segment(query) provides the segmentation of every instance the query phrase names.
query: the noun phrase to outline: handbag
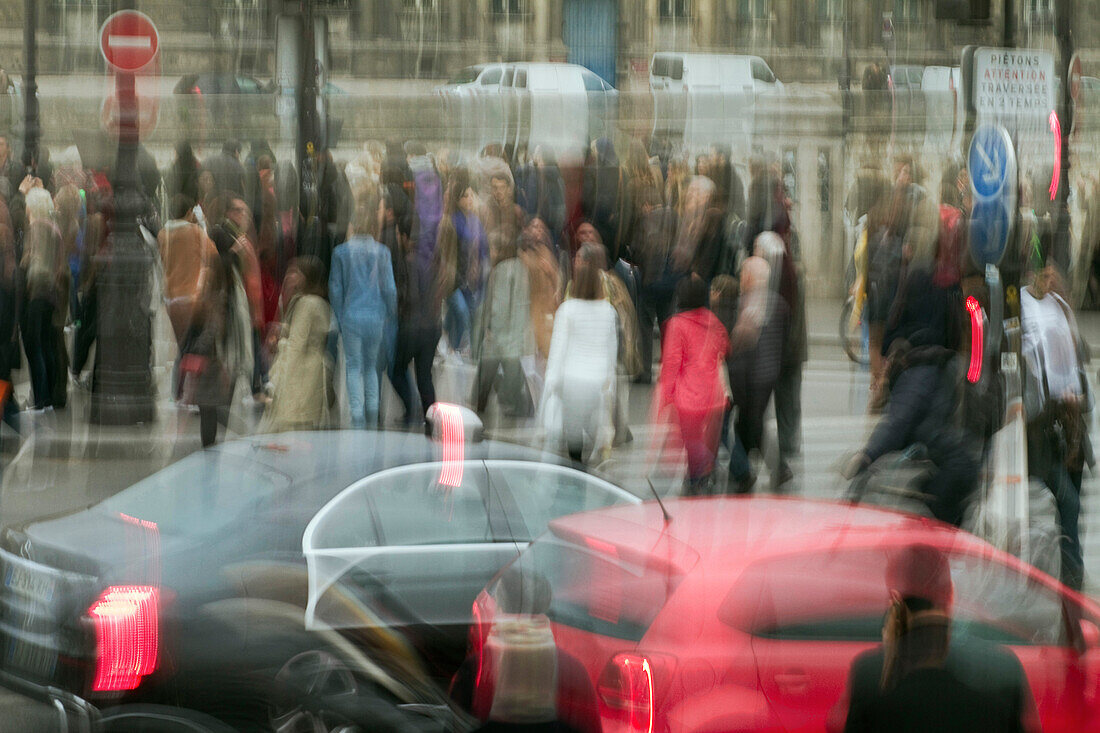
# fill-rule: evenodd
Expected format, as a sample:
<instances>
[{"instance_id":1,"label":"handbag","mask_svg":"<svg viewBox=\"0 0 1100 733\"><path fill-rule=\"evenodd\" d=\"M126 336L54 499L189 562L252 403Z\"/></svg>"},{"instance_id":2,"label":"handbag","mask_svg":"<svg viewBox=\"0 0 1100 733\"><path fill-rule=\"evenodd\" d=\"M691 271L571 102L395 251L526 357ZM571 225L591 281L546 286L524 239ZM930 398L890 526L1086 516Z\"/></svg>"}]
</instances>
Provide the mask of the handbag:
<instances>
[{"instance_id":1,"label":"handbag","mask_svg":"<svg viewBox=\"0 0 1100 733\"><path fill-rule=\"evenodd\" d=\"M208 357L199 354L191 353L186 353L180 358L179 365L180 372L186 375L200 375L204 373L208 367L209 361Z\"/></svg>"},{"instance_id":2,"label":"handbag","mask_svg":"<svg viewBox=\"0 0 1100 733\"><path fill-rule=\"evenodd\" d=\"M1022 399L1014 399L1007 406L1004 426L993 435L990 462L990 480L985 488L975 509L971 531L1002 550L1017 552L1022 557L1028 557L1029 549L1027 545L1030 521L1028 460L1025 418Z\"/></svg>"},{"instance_id":3,"label":"handbag","mask_svg":"<svg viewBox=\"0 0 1100 733\"><path fill-rule=\"evenodd\" d=\"M520 358L520 363L522 370L531 405L536 405L540 404L543 388L543 377L540 373L534 355L525 355Z\"/></svg>"},{"instance_id":4,"label":"handbag","mask_svg":"<svg viewBox=\"0 0 1100 733\"><path fill-rule=\"evenodd\" d=\"M557 451L562 443L564 430L562 400L555 391L546 394L541 406L538 425L542 428L544 436L544 442L548 450Z\"/></svg>"}]
</instances>

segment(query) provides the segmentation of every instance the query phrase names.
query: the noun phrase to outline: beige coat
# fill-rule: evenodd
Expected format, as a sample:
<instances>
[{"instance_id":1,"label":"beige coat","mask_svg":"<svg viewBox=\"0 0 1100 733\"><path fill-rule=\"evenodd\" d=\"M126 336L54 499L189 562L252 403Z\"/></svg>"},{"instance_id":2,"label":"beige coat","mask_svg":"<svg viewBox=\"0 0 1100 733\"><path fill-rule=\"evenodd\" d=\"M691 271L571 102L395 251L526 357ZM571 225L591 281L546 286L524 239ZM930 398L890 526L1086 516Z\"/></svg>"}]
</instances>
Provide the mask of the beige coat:
<instances>
[{"instance_id":1,"label":"beige coat","mask_svg":"<svg viewBox=\"0 0 1100 733\"><path fill-rule=\"evenodd\" d=\"M264 432L317 429L325 426L330 404L329 395L334 368L325 347L331 324L331 309L324 299L315 295L301 295L293 298L287 308L276 358L270 374L274 395L265 412L261 427Z\"/></svg>"}]
</instances>

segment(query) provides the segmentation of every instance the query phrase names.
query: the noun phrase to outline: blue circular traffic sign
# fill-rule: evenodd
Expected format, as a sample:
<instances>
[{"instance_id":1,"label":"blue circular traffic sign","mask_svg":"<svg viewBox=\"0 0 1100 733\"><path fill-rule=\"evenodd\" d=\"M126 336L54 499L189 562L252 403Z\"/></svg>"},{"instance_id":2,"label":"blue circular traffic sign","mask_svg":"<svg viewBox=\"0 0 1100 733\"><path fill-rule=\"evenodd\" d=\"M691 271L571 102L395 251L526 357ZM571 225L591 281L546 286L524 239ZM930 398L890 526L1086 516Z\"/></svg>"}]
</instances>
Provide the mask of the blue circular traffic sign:
<instances>
[{"instance_id":1,"label":"blue circular traffic sign","mask_svg":"<svg viewBox=\"0 0 1100 733\"><path fill-rule=\"evenodd\" d=\"M976 263L982 266L997 265L1003 257L1012 228L1014 202L998 198L975 202L971 215L969 235L969 244L971 253Z\"/></svg>"},{"instance_id":2,"label":"blue circular traffic sign","mask_svg":"<svg viewBox=\"0 0 1100 733\"><path fill-rule=\"evenodd\" d=\"M968 154L968 167L973 191L977 199L988 199L1007 196L1013 194L1016 181L1016 163L1014 149L1011 138L1003 126L985 125L979 127L972 138Z\"/></svg>"}]
</instances>

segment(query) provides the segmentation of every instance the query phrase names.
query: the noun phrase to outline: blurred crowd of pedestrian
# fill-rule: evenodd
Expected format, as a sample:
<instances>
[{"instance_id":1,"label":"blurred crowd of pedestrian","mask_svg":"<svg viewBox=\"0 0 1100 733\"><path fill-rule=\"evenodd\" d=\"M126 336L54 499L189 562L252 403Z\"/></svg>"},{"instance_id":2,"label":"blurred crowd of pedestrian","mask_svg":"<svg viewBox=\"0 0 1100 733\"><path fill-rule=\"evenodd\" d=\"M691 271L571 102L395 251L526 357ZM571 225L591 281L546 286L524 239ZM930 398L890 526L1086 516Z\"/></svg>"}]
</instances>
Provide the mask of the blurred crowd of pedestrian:
<instances>
[{"instance_id":1,"label":"blurred crowd of pedestrian","mask_svg":"<svg viewBox=\"0 0 1100 733\"><path fill-rule=\"evenodd\" d=\"M144 150L139 157L138 183L146 203L138 221L151 261L149 319L163 306L176 343L170 395L184 411L197 413L203 445L214 442L242 381L264 413L260 428L272 431L395 423L397 415L380 415L387 381L401 402L405 427L416 429L435 400L439 364L456 367L459 398L484 415L494 400L502 416L541 427L550 446L589 464L606 461L615 447L633 439L628 418L629 382L650 383L661 363L652 413L664 429L655 453L687 455L689 492L718 492L715 467L720 442L731 450L729 490L751 489L763 447L763 416L773 396L779 425L777 486L792 477L787 459L799 451L801 366L806 357L804 308L797 239L778 161L757 157L749 162L747 186L723 145L694 157L661 154L632 139L622 158L610 138L593 141L583 166L560 166L549 148L515 152L491 145L473 157L409 142L369 142L340 166L327 150L311 154L304 173L258 141L247 152L234 140L201 161L187 141L177 144L173 162L162 174ZM103 387L98 355L89 363L98 331L101 272L109 266L114 226L113 172L84 168L74 147L57 166L38 160L32 177L16 164L5 139L0 137L0 244L3 248L0 379L22 366L20 337L32 388L28 410L62 409L71 380L94 393ZM9 399L6 417L17 427L19 406Z\"/></svg>"},{"instance_id":2,"label":"blurred crowd of pedestrian","mask_svg":"<svg viewBox=\"0 0 1100 733\"><path fill-rule=\"evenodd\" d=\"M1023 187L1020 218L1000 265L999 279L1007 285L1002 296L970 254L967 225L973 203L967 169L949 161L942 170L938 198L926 185L920 163L907 155L897 155L888 177L878 160L867 159L860 168L845 206L851 218L859 221L853 293L866 321L871 365L869 408L883 416L860 452L853 456L843 471L848 478L861 475L884 456L905 451L932 466L917 485L934 517L959 526L974 503L983 464L990 481L996 481L991 457L997 433L1013 428L1005 423L1007 393L1000 369L1001 350L1020 353L1021 388L1027 444L1027 465L1020 467L1020 477L1029 475L1050 491L1057 509L1061 577L1070 586L1080 588L1084 579L1078 520L1083 469L1093 463L1086 418L1089 407L1087 344L1080 337L1059 264L1066 265L1067 248L1058 249L1050 210L1035 209L1029 185ZM986 342L1001 325L990 322L1004 302L1006 318L1019 317L1018 333L1008 332L992 354Z\"/></svg>"},{"instance_id":3,"label":"blurred crowd of pedestrian","mask_svg":"<svg viewBox=\"0 0 1100 733\"><path fill-rule=\"evenodd\" d=\"M214 443L240 383L248 383L265 431L393 425L419 430L436 398L435 380L447 369L447 393L478 411L540 429L549 448L596 466L633 437L628 412L629 384L653 382L651 462L656 469L670 455L687 464L686 494L750 491L763 467L765 414L774 405L778 438L769 472L773 489L791 480L790 458L800 451L801 371L807 356L804 286L788 194L779 161L754 155L743 179L723 145L690 159L631 139L622 158L611 139L599 138L589 148L583 166L558 166L552 150L508 151L492 145L468 157L413 141L366 144L341 166L328 151L312 152L304 172L256 141L245 156L235 140L201 161L184 141L163 176L146 152L139 156L138 182L146 205L139 219L151 262L149 320L163 307L176 343L170 395L184 411L197 413L203 445ZM844 472L854 478L885 455L917 447L933 468L921 486L935 517L959 524L1005 409L995 368L965 380L966 362L973 360L966 298L992 312L984 273L971 259L965 242L971 190L963 167L945 165L936 197L914 158L898 154L887 168L870 157L859 167L845 209L859 223L853 288L868 326L871 377L870 408L884 417ZM100 280L110 264L115 218L113 171L85 168L73 149L56 162L36 160L30 176L0 135L0 380L27 365L32 410L62 409L73 381L94 392L102 388L98 354L84 377L100 326ZM1049 213L1024 215L1001 267L1007 281L1026 285L1008 299L1020 307L1030 473L1050 488L1059 510L1063 576L1079 587L1081 561L1076 519L1083 466L1093 460L1083 417L1090 401L1083 369L1088 357L1056 269ZM403 415L381 415L387 382L397 395ZM18 431L18 404L5 402L4 419ZM721 444L729 451L728 470L715 470Z\"/></svg>"}]
</instances>

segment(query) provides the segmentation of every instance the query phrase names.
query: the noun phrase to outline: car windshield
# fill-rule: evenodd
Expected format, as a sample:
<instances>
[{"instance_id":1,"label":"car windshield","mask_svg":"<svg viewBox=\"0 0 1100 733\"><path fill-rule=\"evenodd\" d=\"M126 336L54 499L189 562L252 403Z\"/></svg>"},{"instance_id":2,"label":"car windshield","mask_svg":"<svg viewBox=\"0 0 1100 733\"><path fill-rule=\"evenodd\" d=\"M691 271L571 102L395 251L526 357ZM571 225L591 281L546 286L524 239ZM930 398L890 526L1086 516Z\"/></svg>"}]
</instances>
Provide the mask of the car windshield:
<instances>
[{"instance_id":1,"label":"car windshield","mask_svg":"<svg viewBox=\"0 0 1100 733\"><path fill-rule=\"evenodd\" d=\"M483 68L478 66L470 66L460 71L451 78L448 83L453 84L467 84L476 81Z\"/></svg>"},{"instance_id":2,"label":"car windshield","mask_svg":"<svg viewBox=\"0 0 1100 733\"><path fill-rule=\"evenodd\" d=\"M501 612L511 614L545 613L554 623L596 635L634 642L640 641L653 621L673 594L683 578L682 572L655 568L623 559L605 542L594 540L581 545L566 542L548 534L540 538L489 590ZM546 587L547 593L531 593L528 588Z\"/></svg>"}]
</instances>

